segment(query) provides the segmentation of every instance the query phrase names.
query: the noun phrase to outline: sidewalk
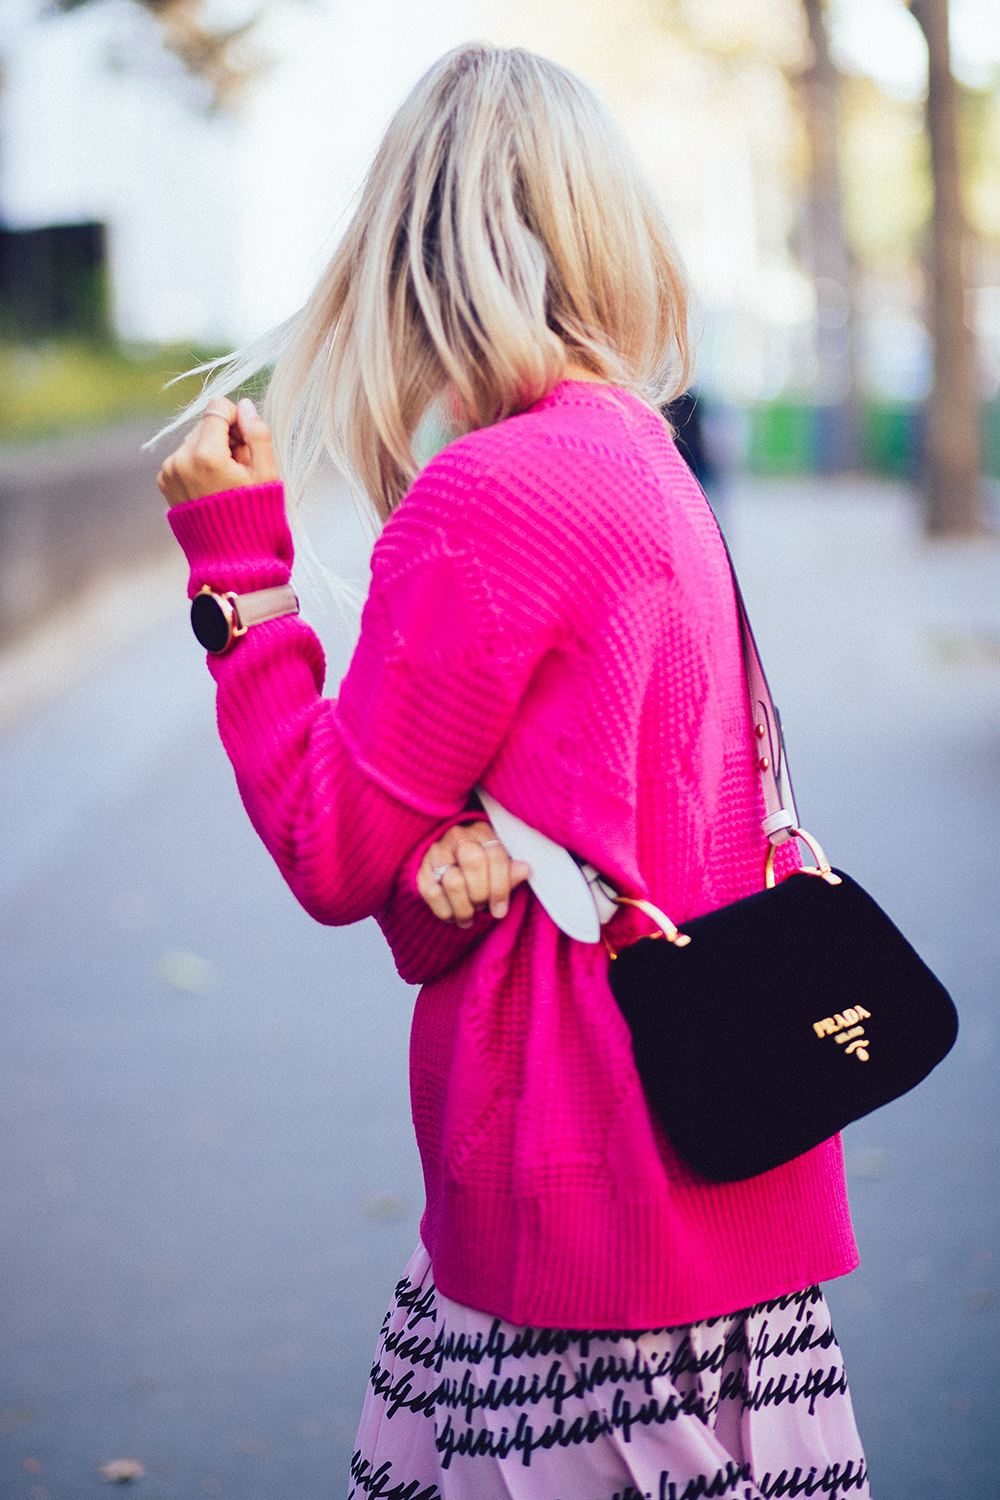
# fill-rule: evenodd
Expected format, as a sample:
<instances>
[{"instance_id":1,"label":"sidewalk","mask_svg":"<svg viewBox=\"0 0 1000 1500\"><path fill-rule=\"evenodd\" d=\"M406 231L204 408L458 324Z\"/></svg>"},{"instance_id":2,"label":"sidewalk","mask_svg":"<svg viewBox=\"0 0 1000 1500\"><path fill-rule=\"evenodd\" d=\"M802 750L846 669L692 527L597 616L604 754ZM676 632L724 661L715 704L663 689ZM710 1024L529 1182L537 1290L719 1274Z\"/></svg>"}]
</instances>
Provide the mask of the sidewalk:
<instances>
[{"instance_id":1,"label":"sidewalk","mask_svg":"<svg viewBox=\"0 0 1000 1500\"><path fill-rule=\"evenodd\" d=\"M184 618L182 563L174 586L163 572L164 618L122 633L111 610L98 664L77 658L78 679L0 734L0 939L6 959L0 1093L6 1148L0 1160L3 1362L0 1378L0 1493L27 1494L26 1457L53 1500L89 1494L96 1465L134 1454L148 1466L147 1500L218 1494L240 1500L325 1500L341 1491L377 1325L416 1234L421 1190L405 1089L410 992L396 977L374 924L325 931L298 910L248 825L214 730L211 685ZM954 992L963 1023L955 1051L921 1088L845 1133L849 1185L862 1262L859 1272L827 1287L879 1500L987 1500L1000 1467L995 1395L998 1370L1000 1167L997 872L1000 820L1000 547L923 542L906 492L877 484L739 483L723 512L770 682L785 719L801 817L832 858L870 889ZM343 623L313 608L337 663L343 659ZM328 560L336 567L348 554L339 532Z\"/></svg>"}]
</instances>

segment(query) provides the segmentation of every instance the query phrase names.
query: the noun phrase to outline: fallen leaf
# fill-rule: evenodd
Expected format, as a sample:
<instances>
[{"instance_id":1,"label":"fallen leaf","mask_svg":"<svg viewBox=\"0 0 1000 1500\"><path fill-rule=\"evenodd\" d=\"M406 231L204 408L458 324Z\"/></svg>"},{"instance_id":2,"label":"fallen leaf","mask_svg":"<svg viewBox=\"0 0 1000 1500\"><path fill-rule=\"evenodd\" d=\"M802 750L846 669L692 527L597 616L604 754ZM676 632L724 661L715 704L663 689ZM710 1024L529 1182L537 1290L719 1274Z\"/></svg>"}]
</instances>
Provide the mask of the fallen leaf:
<instances>
[{"instance_id":1,"label":"fallen leaf","mask_svg":"<svg viewBox=\"0 0 1000 1500\"><path fill-rule=\"evenodd\" d=\"M15 1408L0 1412L0 1435L4 1435L23 1425L28 1425L37 1420L37 1414L29 1408Z\"/></svg>"},{"instance_id":2,"label":"fallen leaf","mask_svg":"<svg viewBox=\"0 0 1000 1500\"><path fill-rule=\"evenodd\" d=\"M167 951L161 955L158 966L158 972L162 981L171 988L182 993L206 995L218 986L218 972L213 964L196 954L185 950L176 949Z\"/></svg>"},{"instance_id":3,"label":"fallen leaf","mask_svg":"<svg viewBox=\"0 0 1000 1500\"><path fill-rule=\"evenodd\" d=\"M857 1148L847 1152L845 1156L845 1164L847 1176L856 1179L881 1179L888 1176L892 1168L892 1157L888 1151L870 1148Z\"/></svg>"},{"instance_id":4,"label":"fallen leaf","mask_svg":"<svg viewBox=\"0 0 1000 1500\"><path fill-rule=\"evenodd\" d=\"M134 1458L121 1458L109 1462L101 1466L98 1470L100 1477L107 1483L125 1484L144 1477L146 1472L142 1462Z\"/></svg>"},{"instance_id":5,"label":"fallen leaf","mask_svg":"<svg viewBox=\"0 0 1000 1500\"><path fill-rule=\"evenodd\" d=\"M374 1219L384 1221L393 1221L405 1217L409 1211L409 1204L405 1199L387 1194L369 1195L363 1202L362 1206L365 1214Z\"/></svg>"},{"instance_id":6,"label":"fallen leaf","mask_svg":"<svg viewBox=\"0 0 1000 1500\"><path fill-rule=\"evenodd\" d=\"M301 1342L294 1340L286 1340L280 1346L263 1352L260 1356L258 1362L259 1368L274 1372L279 1372L302 1358L305 1351Z\"/></svg>"}]
</instances>

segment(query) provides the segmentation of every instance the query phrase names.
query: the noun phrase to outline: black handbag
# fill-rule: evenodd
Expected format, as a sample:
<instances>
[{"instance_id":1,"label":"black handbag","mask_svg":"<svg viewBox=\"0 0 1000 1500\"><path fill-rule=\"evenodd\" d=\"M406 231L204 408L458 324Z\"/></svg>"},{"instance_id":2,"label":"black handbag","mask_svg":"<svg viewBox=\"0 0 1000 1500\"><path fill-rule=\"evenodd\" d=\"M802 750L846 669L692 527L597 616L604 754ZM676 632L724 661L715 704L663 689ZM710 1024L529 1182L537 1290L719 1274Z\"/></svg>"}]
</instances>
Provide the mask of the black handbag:
<instances>
[{"instance_id":1,"label":"black handbag","mask_svg":"<svg viewBox=\"0 0 1000 1500\"><path fill-rule=\"evenodd\" d=\"M912 1089L945 1057L957 1037L958 1015L947 991L877 904L852 878L831 868L817 842L800 828L787 772L780 721L773 704L734 570L733 575L766 811L763 827L769 838L764 890L676 927L651 903L620 897L600 881L606 897L644 909L660 928L612 956L608 982L632 1033L635 1062L651 1108L680 1156L701 1175L718 1183L754 1177L799 1156L849 1124ZM774 883L774 846L792 837L808 845L817 863Z\"/></svg>"}]
</instances>

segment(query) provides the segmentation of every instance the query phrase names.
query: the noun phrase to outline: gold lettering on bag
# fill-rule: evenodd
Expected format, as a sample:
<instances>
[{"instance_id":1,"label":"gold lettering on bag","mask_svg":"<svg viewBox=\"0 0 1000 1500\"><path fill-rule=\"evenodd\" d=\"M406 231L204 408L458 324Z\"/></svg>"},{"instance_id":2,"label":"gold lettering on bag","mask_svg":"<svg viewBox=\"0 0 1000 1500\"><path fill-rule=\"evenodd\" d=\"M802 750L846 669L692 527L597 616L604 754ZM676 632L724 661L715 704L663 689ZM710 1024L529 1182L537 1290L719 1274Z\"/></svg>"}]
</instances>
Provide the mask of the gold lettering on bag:
<instances>
[{"instance_id":1,"label":"gold lettering on bag","mask_svg":"<svg viewBox=\"0 0 1000 1500\"><path fill-rule=\"evenodd\" d=\"M827 1036L833 1036L837 1044L844 1045L845 1054L853 1055L858 1060L864 1062L869 1060L869 1039L865 1037L863 1025L857 1024L863 1020L871 1018L871 1013L859 1005L813 1023L813 1029L818 1038L822 1039Z\"/></svg>"}]
</instances>

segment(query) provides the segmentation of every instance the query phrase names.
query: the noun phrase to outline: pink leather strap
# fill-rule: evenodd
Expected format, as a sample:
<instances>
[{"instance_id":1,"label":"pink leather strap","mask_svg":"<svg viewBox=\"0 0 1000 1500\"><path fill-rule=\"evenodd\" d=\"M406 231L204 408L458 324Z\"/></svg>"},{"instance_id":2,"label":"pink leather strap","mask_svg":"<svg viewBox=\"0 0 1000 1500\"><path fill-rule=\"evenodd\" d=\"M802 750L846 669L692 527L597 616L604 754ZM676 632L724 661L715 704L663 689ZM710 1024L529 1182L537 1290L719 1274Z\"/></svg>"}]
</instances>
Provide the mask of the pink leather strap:
<instances>
[{"instance_id":1,"label":"pink leather strap","mask_svg":"<svg viewBox=\"0 0 1000 1500\"><path fill-rule=\"evenodd\" d=\"M285 584L233 596L240 626L247 627L281 617L285 615L299 613L299 603L294 590L290 584Z\"/></svg>"},{"instance_id":2,"label":"pink leather strap","mask_svg":"<svg viewBox=\"0 0 1000 1500\"><path fill-rule=\"evenodd\" d=\"M775 846L792 838L791 830L798 827L798 816L786 758L781 721L770 692L728 545L722 536L730 566L739 620L744 668L748 683L757 767L765 808L762 830Z\"/></svg>"}]
</instances>

